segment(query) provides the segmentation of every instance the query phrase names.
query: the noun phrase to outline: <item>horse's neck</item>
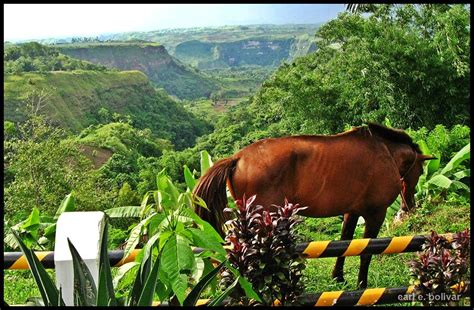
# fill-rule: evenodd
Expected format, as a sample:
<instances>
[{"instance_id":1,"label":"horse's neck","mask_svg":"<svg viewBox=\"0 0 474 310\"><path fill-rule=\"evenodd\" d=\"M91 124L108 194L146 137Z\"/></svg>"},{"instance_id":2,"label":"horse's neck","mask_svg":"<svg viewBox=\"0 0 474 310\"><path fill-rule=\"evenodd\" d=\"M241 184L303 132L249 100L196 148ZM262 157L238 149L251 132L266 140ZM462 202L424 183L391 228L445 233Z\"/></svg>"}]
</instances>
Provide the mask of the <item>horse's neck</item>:
<instances>
[{"instance_id":1,"label":"horse's neck","mask_svg":"<svg viewBox=\"0 0 474 310\"><path fill-rule=\"evenodd\" d=\"M413 156L414 152L412 147L407 144L395 142L386 139L381 137L377 137L381 142L385 144L387 148L395 162L400 172L407 163L413 161Z\"/></svg>"}]
</instances>

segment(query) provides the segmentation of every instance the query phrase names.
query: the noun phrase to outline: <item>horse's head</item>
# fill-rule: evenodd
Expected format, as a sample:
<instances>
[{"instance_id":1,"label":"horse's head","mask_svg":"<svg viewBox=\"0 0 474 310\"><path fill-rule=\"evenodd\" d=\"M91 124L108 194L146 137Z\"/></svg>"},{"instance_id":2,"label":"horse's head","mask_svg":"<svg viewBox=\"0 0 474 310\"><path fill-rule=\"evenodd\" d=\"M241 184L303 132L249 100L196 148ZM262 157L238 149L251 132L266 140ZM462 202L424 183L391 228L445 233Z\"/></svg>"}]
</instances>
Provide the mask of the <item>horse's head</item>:
<instances>
[{"instance_id":1,"label":"horse's head","mask_svg":"<svg viewBox=\"0 0 474 310\"><path fill-rule=\"evenodd\" d=\"M430 155L424 155L420 153L416 150L412 150L415 156L411 155L411 160L404 161L404 162L400 170L401 170L402 193L401 200L401 205L400 207L403 212L407 212L415 207L415 200L416 186L418 182L419 178L423 172L423 165L425 161L437 158Z\"/></svg>"}]
</instances>

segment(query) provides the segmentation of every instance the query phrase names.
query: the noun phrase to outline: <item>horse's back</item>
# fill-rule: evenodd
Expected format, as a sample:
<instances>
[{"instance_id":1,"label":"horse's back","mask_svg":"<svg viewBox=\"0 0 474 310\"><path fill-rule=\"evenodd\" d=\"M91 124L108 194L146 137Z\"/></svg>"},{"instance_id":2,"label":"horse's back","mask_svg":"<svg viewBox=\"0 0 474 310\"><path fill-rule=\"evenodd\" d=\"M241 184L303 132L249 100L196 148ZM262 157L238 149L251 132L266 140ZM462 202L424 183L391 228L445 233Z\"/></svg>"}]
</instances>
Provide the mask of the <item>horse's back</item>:
<instances>
[{"instance_id":1,"label":"horse's back","mask_svg":"<svg viewBox=\"0 0 474 310\"><path fill-rule=\"evenodd\" d=\"M369 187L373 185L374 171L391 169L387 164L387 159L377 144L356 135L337 135L335 136L300 136L265 139L250 145L234 155L239 159L231 181L233 193L240 199L245 192L246 196L257 194L257 203L267 206L274 204L282 204L285 198L292 202L309 206L305 213L309 216L330 216L346 213L348 208L358 209L365 202ZM383 165L383 169L374 169L374 164Z\"/></svg>"}]
</instances>

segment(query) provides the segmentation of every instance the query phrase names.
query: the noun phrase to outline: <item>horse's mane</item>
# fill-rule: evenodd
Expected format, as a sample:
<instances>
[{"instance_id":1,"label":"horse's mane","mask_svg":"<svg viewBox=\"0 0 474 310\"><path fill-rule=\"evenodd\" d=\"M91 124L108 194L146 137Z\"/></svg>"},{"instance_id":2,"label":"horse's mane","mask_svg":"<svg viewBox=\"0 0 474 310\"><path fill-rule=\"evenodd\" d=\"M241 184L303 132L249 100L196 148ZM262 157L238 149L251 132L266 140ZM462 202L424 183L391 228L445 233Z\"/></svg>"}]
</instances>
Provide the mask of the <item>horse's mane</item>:
<instances>
[{"instance_id":1,"label":"horse's mane","mask_svg":"<svg viewBox=\"0 0 474 310\"><path fill-rule=\"evenodd\" d=\"M412 139L405 131L398 129L389 128L378 124L368 122L368 128L372 134L376 134L388 140L399 143L403 143L408 145L414 148L417 153L422 153L422 152L418 144L414 143Z\"/></svg>"}]
</instances>

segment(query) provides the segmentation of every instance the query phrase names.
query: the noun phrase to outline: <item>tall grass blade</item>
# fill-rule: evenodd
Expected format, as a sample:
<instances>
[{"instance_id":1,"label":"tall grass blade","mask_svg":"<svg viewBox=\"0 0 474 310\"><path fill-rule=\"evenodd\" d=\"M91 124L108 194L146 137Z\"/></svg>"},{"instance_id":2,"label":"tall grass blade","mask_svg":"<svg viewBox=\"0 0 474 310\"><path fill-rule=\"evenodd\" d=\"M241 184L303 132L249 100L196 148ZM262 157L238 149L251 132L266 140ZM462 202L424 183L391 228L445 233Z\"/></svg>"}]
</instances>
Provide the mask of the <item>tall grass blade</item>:
<instances>
[{"instance_id":1,"label":"tall grass blade","mask_svg":"<svg viewBox=\"0 0 474 310\"><path fill-rule=\"evenodd\" d=\"M148 276L146 280L137 305L140 306L151 306L153 302L153 298L158 278L158 271L160 264L161 255L162 251L158 255L158 256L153 265L153 268L151 272ZM151 261L151 256L150 259Z\"/></svg>"},{"instance_id":2,"label":"tall grass blade","mask_svg":"<svg viewBox=\"0 0 474 310\"><path fill-rule=\"evenodd\" d=\"M106 221L103 233L101 244L99 260L99 274L97 296L96 306L107 306L108 304L115 306L119 304L116 300L112 279L111 268L108 256L107 244L108 228L108 224Z\"/></svg>"},{"instance_id":3,"label":"tall grass blade","mask_svg":"<svg viewBox=\"0 0 474 310\"><path fill-rule=\"evenodd\" d=\"M210 272L203 278L199 281L183 302L183 306L195 306L202 292L210 283L222 268L225 265L226 261L225 261L220 264L220 265Z\"/></svg>"},{"instance_id":4,"label":"tall grass blade","mask_svg":"<svg viewBox=\"0 0 474 310\"><path fill-rule=\"evenodd\" d=\"M239 282L240 281L240 277L237 277L237 279L222 293L216 298L211 301L208 305L209 306L221 306L225 299L233 290Z\"/></svg>"},{"instance_id":5,"label":"tall grass blade","mask_svg":"<svg viewBox=\"0 0 474 310\"><path fill-rule=\"evenodd\" d=\"M97 289L95 284L91 273L89 269L76 249L72 243L69 238L67 238L69 247L71 252L73 262L74 278L74 286L73 293L74 291L75 300L79 303L75 306L96 306L97 294Z\"/></svg>"},{"instance_id":6,"label":"tall grass blade","mask_svg":"<svg viewBox=\"0 0 474 310\"><path fill-rule=\"evenodd\" d=\"M59 293L55 285L40 262L39 260L31 249L27 248L18 235L17 232L11 229L11 231L21 250L27 259L32 274L36 282L45 305L52 306L59 304L64 305L64 301L59 299Z\"/></svg>"}]
</instances>

